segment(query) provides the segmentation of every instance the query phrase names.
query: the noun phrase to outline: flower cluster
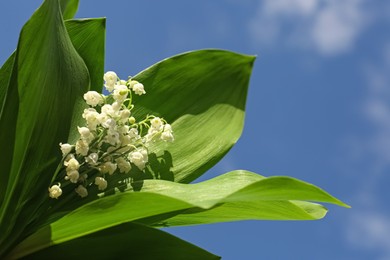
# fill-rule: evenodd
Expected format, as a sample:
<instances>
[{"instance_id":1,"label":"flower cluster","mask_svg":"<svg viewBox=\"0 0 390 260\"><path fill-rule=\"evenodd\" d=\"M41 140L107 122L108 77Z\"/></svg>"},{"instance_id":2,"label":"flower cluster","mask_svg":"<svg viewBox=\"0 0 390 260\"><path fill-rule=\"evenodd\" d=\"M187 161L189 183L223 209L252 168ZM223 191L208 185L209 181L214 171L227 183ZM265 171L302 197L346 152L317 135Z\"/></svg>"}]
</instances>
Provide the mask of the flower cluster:
<instances>
[{"instance_id":1,"label":"flower cluster","mask_svg":"<svg viewBox=\"0 0 390 260\"><path fill-rule=\"evenodd\" d=\"M115 72L110 71L104 74L105 87L109 94L104 95L94 91L89 91L84 94L84 100L89 107L84 110L82 116L85 120L85 126L78 126L79 139L73 144L59 144L63 155L62 166L56 174L60 179L57 184L52 185L49 189L49 197L58 198L62 193L61 184L66 185L71 183L75 185L75 191L79 196L84 197L88 195L88 188L95 184L100 191L106 190L108 184L106 179L108 175L129 173L134 166L143 172L148 162L148 145L158 140L173 142L174 138L172 128L164 119L151 115L138 122L132 115L133 106L132 101L132 95L142 95L146 93L143 84L130 78L126 81L119 79Z\"/></svg>"}]
</instances>

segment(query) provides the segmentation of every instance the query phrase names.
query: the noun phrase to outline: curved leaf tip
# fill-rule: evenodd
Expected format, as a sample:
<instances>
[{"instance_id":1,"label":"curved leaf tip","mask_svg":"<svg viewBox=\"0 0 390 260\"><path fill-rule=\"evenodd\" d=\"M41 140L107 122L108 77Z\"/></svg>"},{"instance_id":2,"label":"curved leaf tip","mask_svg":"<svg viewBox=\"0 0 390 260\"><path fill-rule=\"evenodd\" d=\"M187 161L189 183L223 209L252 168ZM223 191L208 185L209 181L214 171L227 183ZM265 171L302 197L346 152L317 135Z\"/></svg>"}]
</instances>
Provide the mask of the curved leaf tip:
<instances>
[{"instance_id":1,"label":"curved leaf tip","mask_svg":"<svg viewBox=\"0 0 390 260\"><path fill-rule=\"evenodd\" d=\"M172 125L175 135L175 143L168 148L172 161L172 171L175 182L188 183L199 177L214 165L226 154L239 138L242 132L244 122L245 106L250 77L255 56L244 55L228 51L213 49L202 50L183 53L164 60L155 64L133 77L144 84L147 93L144 97L133 97L136 108L134 112L135 117L144 118L147 114L151 114L163 117ZM156 145L157 156L161 155L157 151L164 151L165 147Z\"/></svg>"},{"instance_id":2,"label":"curved leaf tip","mask_svg":"<svg viewBox=\"0 0 390 260\"><path fill-rule=\"evenodd\" d=\"M60 0L60 4L63 17L64 20L72 19L75 15L78 9L79 4L79 0Z\"/></svg>"}]
</instances>

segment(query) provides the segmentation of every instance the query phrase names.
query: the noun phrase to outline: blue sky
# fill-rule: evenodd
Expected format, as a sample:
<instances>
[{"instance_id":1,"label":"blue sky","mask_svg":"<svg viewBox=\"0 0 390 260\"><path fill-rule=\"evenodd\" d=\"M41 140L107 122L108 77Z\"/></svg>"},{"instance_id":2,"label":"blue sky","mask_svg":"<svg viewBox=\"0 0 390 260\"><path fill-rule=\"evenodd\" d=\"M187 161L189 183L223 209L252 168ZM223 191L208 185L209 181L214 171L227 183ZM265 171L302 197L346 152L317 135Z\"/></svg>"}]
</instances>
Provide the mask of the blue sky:
<instances>
[{"instance_id":1,"label":"blue sky","mask_svg":"<svg viewBox=\"0 0 390 260\"><path fill-rule=\"evenodd\" d=\"M329 214L324 220L308 222L270 222L250 221L166 229L172 233L227 259L390 259L390 209L388 202L390 195L390 78L390 2L383 0L252 0L188 1L172 0L160 1L120 0L110 1L80 0L80 7L77 17L107 17L106 69L115 71L122 77L134 74L162 59L185 51L206 48L220 48L258 56L251 79L245 127L242 138L224 159L204 176L202 180L236 169L245 169L265 175L288 175L316 184L351 205L352 209L329 206ZM16 46L19 29L40 4L40 0L0 1L0 36L0 63L4 62Z\"/></svg>"}]
</instances>

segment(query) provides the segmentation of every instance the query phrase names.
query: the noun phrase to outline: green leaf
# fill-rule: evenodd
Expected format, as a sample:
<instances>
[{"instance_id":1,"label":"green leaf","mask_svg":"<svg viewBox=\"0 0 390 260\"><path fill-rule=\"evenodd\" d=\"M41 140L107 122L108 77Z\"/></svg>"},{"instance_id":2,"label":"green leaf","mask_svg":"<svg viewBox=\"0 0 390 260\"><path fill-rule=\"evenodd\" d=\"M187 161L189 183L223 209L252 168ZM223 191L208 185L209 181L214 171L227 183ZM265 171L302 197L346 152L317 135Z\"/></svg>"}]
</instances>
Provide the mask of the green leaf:
<instances>
[{"instance_id":1,"label":"green leaf","mask_svg":"<svg viewBox=\"0 0 390 260\"><path fill-rule=\"evenodd\" d=\"M75 48L84 61L89 71L91 83L90 89L102 93L104 68L105 48L105 28L106 18L96 18L94 19L71 20L65 21L65 24L71 40ZM77 97L70 129L69 138L62 140L64 141L68 140L69 143L75 143L79 136L77 129L77 126L85 125L85 121L82 117L82 112L86 107L85 101L83 100L82 96Z\"/></svg>"},{"instance_id":2,"label":"green leaf","mask_svg":"<svg viewBox=\"0 0 390 260\"><path fill-rule=\"evenodd\" d=\"M0 120L0 128L2 132L0 139L0 145L6 153L0 159L2 167L1 181L2 187L6 187L0 210L0 220L2 231L0 255L9 247L2 243L6 240L9 245L32 219L30 219L38 208L36 203L46 200L47 195L45 191L50 184L51 176L57 166L60 156L58 149L58 143L66 139L68 135L76 97L80 96L89 88L89 74L84 62L72 45L63 22L58 1L46 0L22 29L20 36L4 105ZM12 240L7 236L12 232Z\"/></svg>"},{"instance_id":3,"label":"green leaf","mask_svg":"<svg viewBox=\"0 0 390 260\"><path fill-rule=\"evenodd\" d=\"M68 19L72 19L78 10L79 0L60 0L60 4L62 12L63 18L63 19L67 20Z\"/></svg>"},{"instance_id":4,"label":"green leaf","mask_svg":"<svg viewBox=\"0 0 390 260\"><path fill-rule=\"evenodd\" d=\"M154 225L161 226L168 226L202 224L231 221L255 219L258 220L302 220L319 219L325 216L327 210L323 206L305 201L314 201L332 203L340 206L349 207L347 205L315 186L289 177L271 177L267 178L245 171L235 171L205 182L188 186L173 183L169 184L161 183L161 181L149 180L145 181L142 186L142 192L154 192L176 198L180 198L202 209L190 209L182 212L169 219ZM154 218L140 221L144 223L153 224Z\"/></svg>"},{"instance_id":5,"label":"green leaf","mask_svg":"<svg viewBox=\"0 0 390 260\"><path fill-rule=\"evenodd\" d=\"M105 52L105 36L106 18L88 18L90 19L70 20L65 21L65 25L71 41L78 53L83 59L88 69L91 82L90 90L101 92L103 85L104 64Z\"/></svg>"},{"instance_id":6,"label":"green leaf","mask_svg":"<svg viewBox=\"0 0 390 260\"><path fill-rule=\"evenodd\" d=\"M170 174L158 176L159 178L179 182L188 183L200 176L219 161L237 141L243 129L245 104L249 79L253 63L254 57L221 50L203 50L186 53L166 59L150 67L133 78L143 83L147 94L140 97L134 97L135 107L134 111L136 118L143 118L148 114L164 117L173 126L175 141L172 145L158 145L150 150L155 151L157 157L171 162ZM158 175L159 166L151 164L151 175Z\"/></svg>"},{"instance_id":7,"label":"green leaf","mask_svg":"<svg viewBox=\"0 0 390 260\"><path fill-rule=\"evenodd\" d=\"M158 226L169 226L203 224L231 221L246 220L313 220L323 218L327 211L323 206L306 201L313 201L330 203L345 207L349 207L348 205L335 198L316 186L290 177L273 177L265 178L259 175L245 171L233 171L208 181L196 184L188 185L173 183L163 183L162 181L150 180L146 180L142 186L142 192L151 192L169 196L173 198L180 199L192 204L198 208L184 211L160 223L155 223L156 219L152 218L147 218L141 221L142 223L151 224Z\"/></svg>"},{"instance_id":8,"label":"green leaf","mask_svg":"<svg viewBox=\"0 0 390 260\"><path fill-rule=\"evenodd\" d=\"M97 200L80 207L64 216L60 219L40 229L16 247L12 252L23 252L30 248L37 250L45 248L54 244L58 244L111 227L115 226L122 223L160 214L163 212L172 212L181 209L191 208L193 206L185 202L157 194L149 193L139 193L129 192L118 195L108 196L103 199ZM39 244L35 243L39 240Z\"/></svg>"},{"instance_id":9,"label":"green leaf","mask_svg":"<svg viewBox=\"0 0 390 260\"><path fill-rule=\"evenodd\" d=\"M86 64L89 71L91 82L91 89L100 92L102 91L103 81L102 76L104 72L105 32L105 18L99 18L95 19L69 20L65 22L65 24L70 38L75 48ZM15 57L15 53L13 53L7 60L0 69L0 117L2 110L8 88ZM85 102L83 102L82 97L77 97L76 103L79 107L75 107L75 117L72 123L71 130L71 136L77 134L76 126L80 125L81 117L80 110L84 108ZM6 182L7 174L2 174L0 177L5 179L0 182L0 203L1 203L5 195L7 180ZM17 110L15 109L12 115L10 112L9 117L16 119L17 117ZM8 128L8 132L12 134L13 131ZM4 133L7 130L3 130ZM8 136L11 140L11 136Z\"/></svg>"},{"instance_id":10,"label":"green leaf","mask_svg":"<svg viewBox=\"0 0 390 260\"><path fill-rule=\"evenodd\" d=\"M132 223L126 223L60 244L52 246L32 254L28 256L26 251L21 254L12 255L10 258L18 258L25 255L27 256L21 259L45 259L49 258L58 259L122 259L126 258L131 259L192 259L196 260L201 259L218 259L220 258L200 248L163 231L149 227Z\"/></svg>"},{"instance_id":11,"label":"green leaf","mask_svg":"<svg viewBox=\"0 0 390 260\"><path fill-rule=\"evenodd\" d=\"M292 178L284 177L272 177L268 178L246 171L234 171L205 182L194 184L183 184L160 180L146 180L139 183L141 187L141 192L133 192L131 187L125 192L101 198L84 205L68 213L61 218L42 228L24 241L14 251L21 252L34 245L36 241L42 241L40 237L49 235L44 244L39 244L35 249L42 249L53 244L58 244L126 222L136 221L150 225L163 226L198 224L248 219L271 220L312 220L321 218L326 214L326 210L323 206L306 201L316 201L330 203L346 207L347 205L315 186Z\"/></svg>"},{"instance_id":12,"label":"green leaf","mask_svg":"<svg viewBox=\"0 0 390 260\"><path fill-rule=\"evenodd\" d=\"M12 72L13 64L15 57L15 53L13 53L7 60L0 69L0 117L2 113L3 106L8 88L11 72ZM0 185L0 193L6 189L2 189ZM2 198L1 194L0 198Z\"/></svg>"}]
</instances>

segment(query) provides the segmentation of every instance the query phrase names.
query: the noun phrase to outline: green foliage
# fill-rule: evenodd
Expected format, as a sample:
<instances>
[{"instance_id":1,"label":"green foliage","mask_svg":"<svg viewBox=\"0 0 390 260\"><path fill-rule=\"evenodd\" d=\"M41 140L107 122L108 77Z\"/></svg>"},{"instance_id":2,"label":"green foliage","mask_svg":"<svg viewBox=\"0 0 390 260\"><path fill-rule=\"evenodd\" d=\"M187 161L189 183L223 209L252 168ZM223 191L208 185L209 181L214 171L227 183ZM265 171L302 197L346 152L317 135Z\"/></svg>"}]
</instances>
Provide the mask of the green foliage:
<instances>
[{"instance_id":1,"label":"green foliage","mask_svg":"<svg viewBox=\"0 0 390 260\"><path fill-rule=\"evenodd\" d=\"M148 87L148 94L135 99L137 106L136 116L143 117L147 114L154 114L163 116L172 126L175 131L176 140L174 145L169 146L169 161L175 162L170 169L172 176L162 176L163 179L169 179L178 182L188 183L199 177L221 159L235 143L241 134L243 128L245 104L249 79L253 63L255 57L219 50L201 50L203 51L190 52L172 57L156 64L134 77ZM155 147L158 157L164 158L164 148L162 145Z\"/></svg>"},{"instance_id":2,"label":"green foliage","mask_svg":"<svg viewBox=\"0 0 390 260\"><path fill-rule=\"evenodd\" d=\"M125 256L130 259L182 259L195 260L202 259L206 260L220 258L200 248L178 238L157 229L133 223L126 223L114 227L105 229L96 233L79 238L35 252L21 259L46 259L50 258L57 259L117 259L121 259ZM15 255L12 257L18 257L21 255Z\"/></svg>"},{"instance_id":3,"label":"green foliage","mask_svg":"<svg viewBox=\"0 0 390 260\"><path fill-rule=\"evenodd\" d=\"M140 192L134 192L132 185L124 192L102 198L86 204L66 214L61 218L43 227L16 248L16 252L26 252L38 250L65 242L127 222L134 221L140 223L161 227L180 225L206 224L210 223L250 219L265 220L313 220L323 218L327 211L323 206L308 201L325 202L347 207L347 205L315 186L289 177L272 177L268 178L246 171L236 171L222 175L211 180L195 184L181 184L169 181L155 180L148 180L140 181L139 185L143 185ZM94 219L90 216L99 216Z\"/></svg>"},{"instance_id":4,"label":"green foliage","mask_svg":"<svg viewBox=\"0 0 390 260\"><path fill-rule=\"evenodd\" d=\"M0 147L5 151L0 158L1 171L0 178L0 258L25 257L29 258L56 257L59 251L64 258L94 252L96 258L105 259L123 255L125 251L132 252L133 256L156 259L162 254L171 259L214 259L218 257L152 227L201 224L251 219L264 220L311 220L323 218L328 210L312 201L348 206L317 187L289 177L265 177L246 171L234 171L205 182L196 184L186 184L198 178L222 158L237 141L243 129L246 96L254 57L221 50L205 50L189 52L166 59L139 73L135 78L146 86L147 95L133 98L136 105L135 117L142 117L151 114L163 117L172 124L176 139L173 145L155 144L150 148L152 155L145 175L139 177L132 183L122 183L107 190L104 195L81 199L75 196L67 200L50 200L47 191L57 166L62 161L58 144L67 140L75 140L84 105L82 97L87 90L101 91L104 66L105 19L70 20L77 11L78 1L66 0L46 0L22 29L16 50L0 69ZM102 252L103 244L108 252Z\"/></svg>"},{"instance_id":5,"label":"green foliage","mask_svg":"<svg viewBox=\"0 0 390 260\"><path fill-rule=\"evenodd\" d=\"M0 139L0 146L7 152L0 159L3 173L1 177L2 187L0 221L5 228L3 235L4 240L11 232L15 234L21 232L25 225L14 226L17 220L15 216L24 217L35 212L34 201L42 201L45 196L41 191L47 189L50 174L54 171L58 163L58 140L67 138L76 97L80 96L89 88L89 76L87 68L71 42L62 19L57 1L46 1L22 29L16 52L4 105L0 120L0 128L2 132Z\"/></svg>"},{"instance_id":6,"label":"green foliage","mask_svg":"<svg viewBox=\"0 0 390 260\"><path fill-rule=\"evenodd\" d=\"M77 11L78 10L79 0L60 0L60 5L62 13L63 18L64 20L71 19L73 18Z\"/></svg>"}]
</instances>

